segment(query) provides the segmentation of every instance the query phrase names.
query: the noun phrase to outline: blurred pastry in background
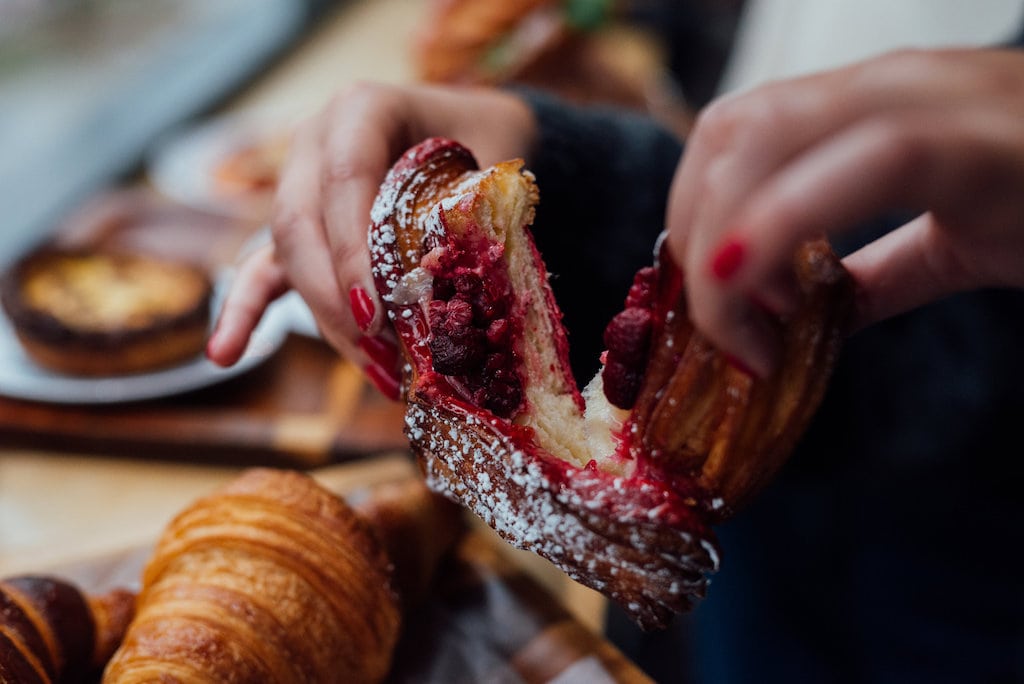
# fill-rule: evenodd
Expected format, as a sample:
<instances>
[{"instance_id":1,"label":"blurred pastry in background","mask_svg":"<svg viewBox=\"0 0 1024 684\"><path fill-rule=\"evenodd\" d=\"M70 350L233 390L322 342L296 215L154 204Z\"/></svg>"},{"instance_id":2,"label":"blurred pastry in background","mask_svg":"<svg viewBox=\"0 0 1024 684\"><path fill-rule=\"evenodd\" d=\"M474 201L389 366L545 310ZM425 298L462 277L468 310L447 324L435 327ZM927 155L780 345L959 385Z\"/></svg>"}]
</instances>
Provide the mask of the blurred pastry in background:
<instances>
[{"instance_id":1,"label":"blurred pastry in background","mask_svg":"<svg viewBox=\"0 0 1024 684\"><path fill-rule=\"evenodd\" d=\"M207 270L193 264L137 253L45 248L25 257L4 275L0 289L1 302L19 341L30 358L42 367L65 374L81 376L110 376L149 371L182 362L203 352L208 330L213 287Z\"/></svg>"},{"instance_id":2,"label":"blurred pastry in background","mask_svg":"<svg viewBox=\"0 0 1024 684\"><path fill-rule=\"evenodd\" d=\"M412 64L419 79L430 83L493 85L515 84L541 89L578 103L615 105L642 111L652 115L676 134L684 137L692 123L693 113L669 71L663 47L653 34L629 20L627 3L610 0L433 0L425 21L413 41Z\"/></svg>"},{"instance_id":3,"label":"blurred pastry in background","mask_svg":"<svg viewBox=\"0 0 1024 684\"><path fill-rule=\"evenodd\" d=\"M292 129L289 125L252 116L227 116L213 118L169 136L155 146L148 163L148 177L153 186L168 198L194 208L260 224L266 222L280 171L290 148Z\"/></svg>"},{"instance_id":4,"label":"blurred pastry in background","mask_svg":"<svg viewBox=\"0 0 1024 684\"><path fill-rule=\"evenodd\" d=\"M230 150L214 165L213 174L217 189L227 195L260 194L272 193L276 189L279 172L287 157L291 135L286 131L279 131L240 142L239 146Z\"/></svg>"}]
</instances>

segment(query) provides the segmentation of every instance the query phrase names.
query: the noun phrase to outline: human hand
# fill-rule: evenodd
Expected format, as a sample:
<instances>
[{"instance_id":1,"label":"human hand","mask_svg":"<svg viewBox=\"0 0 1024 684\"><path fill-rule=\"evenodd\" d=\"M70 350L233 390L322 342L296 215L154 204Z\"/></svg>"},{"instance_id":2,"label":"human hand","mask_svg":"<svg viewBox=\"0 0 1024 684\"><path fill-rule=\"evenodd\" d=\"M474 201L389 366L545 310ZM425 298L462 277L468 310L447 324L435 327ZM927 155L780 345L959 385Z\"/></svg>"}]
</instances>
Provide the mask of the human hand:
<instances>
[{"instance_id":1,"label":"human hand","mask_svg":"<svg viewBox=\"0 0 1024 684\"><path fill-rule=\"evenodd\" d=\"M851 331L958 291L989 286L1024 287L1024 52L974 49L896 52L836 70L771 84L717 101L701 114L672 184L667 219L669 249L685 270L691 315L696 326L738 363L761 377L771 374L778 352L777 317L791 311L796 303L791 260L798 244L821 233L837 235L891 209L922 211L918 217L843 259L859 290Z\"/></svg>"},{"instance_id":2,"label":"human hand","mask_svg":"<svg viewBox=\"0 0 1024 684\"><path fill-rule=\"evenodd\" d=\"M383 308L373 287L367 242L371 208L389 166L410 146L434 135L456 139L474 151L482 167L509 158L524 157L533 143L536 125L530 108L516 96L501 91L359 84L338 94L322 112L299 129L279 181L271 222L272 242L242 260L206 350L208 358L221 365L233 365L241 355L252 332L268 305L290 288L296 289L311 309L323 337L344 356L363 367L369 377L387 396L398 397L397 349L384 325Z\"/></svg>"}]
</instances>

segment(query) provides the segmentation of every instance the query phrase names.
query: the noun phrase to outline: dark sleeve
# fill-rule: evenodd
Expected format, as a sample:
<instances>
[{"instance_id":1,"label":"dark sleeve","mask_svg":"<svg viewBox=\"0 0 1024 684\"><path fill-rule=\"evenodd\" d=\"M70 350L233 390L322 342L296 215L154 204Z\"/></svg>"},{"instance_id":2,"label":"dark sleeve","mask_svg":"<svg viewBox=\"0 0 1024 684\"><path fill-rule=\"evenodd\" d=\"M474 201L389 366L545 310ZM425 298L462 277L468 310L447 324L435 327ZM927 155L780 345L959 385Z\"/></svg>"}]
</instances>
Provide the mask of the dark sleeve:
<instances>
[{"instance_id":1,"label":"dark sleeve","mask_svg":"<svg viewBox=\"0 0 1024 684\"><path fill-rule=\"evenodd\" d=\"M537 116L540 137L527 165L536 175L541 194L533 233L551 275L552 287L565 316L564 321L570 336L571 359L578 381L586 383L598 368L602 329L621 307L635 271L652 263L654 242L663 228L666 202L672 175L682 151L682 143L650 119L621 109L575 107L539 92L521 92Z\"/></svg>"}]
</instances>

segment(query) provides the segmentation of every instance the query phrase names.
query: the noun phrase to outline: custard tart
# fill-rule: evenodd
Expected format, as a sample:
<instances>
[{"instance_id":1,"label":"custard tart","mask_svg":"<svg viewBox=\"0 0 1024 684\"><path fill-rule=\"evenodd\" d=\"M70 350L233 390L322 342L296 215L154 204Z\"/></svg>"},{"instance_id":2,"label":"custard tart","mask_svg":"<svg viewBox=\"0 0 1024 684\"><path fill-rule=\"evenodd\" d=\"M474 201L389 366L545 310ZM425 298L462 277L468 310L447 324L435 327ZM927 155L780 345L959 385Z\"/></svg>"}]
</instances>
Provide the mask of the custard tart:
<instances>
[{"instance_id":1,"label":"custard tart","mask_svg":"<svg viewBox=\"0 0 1024 684\"><path fill-rule=\"evenodd\" d=\"M18 339L31 359L47 369L71 375L104 376L145 372L177 364L203 351L210 321L212 283L206 270L196 265L137 253L52 249L44 249L25 258L5 274L1 288L3 305Z\"/></svg>"}]
</instances>

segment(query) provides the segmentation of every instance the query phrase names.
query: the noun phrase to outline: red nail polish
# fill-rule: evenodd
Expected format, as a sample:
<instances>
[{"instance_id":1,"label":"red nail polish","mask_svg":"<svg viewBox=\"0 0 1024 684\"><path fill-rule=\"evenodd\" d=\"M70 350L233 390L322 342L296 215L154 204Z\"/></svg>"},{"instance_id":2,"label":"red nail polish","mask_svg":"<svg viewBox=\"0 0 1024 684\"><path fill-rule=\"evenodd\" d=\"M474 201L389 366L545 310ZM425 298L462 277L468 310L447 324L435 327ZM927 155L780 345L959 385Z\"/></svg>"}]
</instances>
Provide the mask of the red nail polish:
<instances>
[{"instance_id":1,"label":"red nail polish","mask_svg":"<svg viewBox=\"0 0 1024 684\"><path fill-rule=\"evenodd\" d=\"M737 273L744 260L746 248L743 243L728 238L721 246L715 254L711 261L711 271L719 281L728 281Z\"/></svg>"},{"instance_id":2,"label":"red nail polish","mask_svg":"<svg viewBox=\"0 0 1024 684\"><path fill-rule=\"evenodd\" d=\"M217 336L215 331L208 339L205 348L205 354L208 359L213 360L216 355L216 348L217 344L216 342Z\"/></svg>"},{"instance_id":3,"label":"red nail polish","mask_svg":"<svg viewBox=\"0 0 1024 684\"><path fill-rule=\"evenodd\" d=\"M386 369L392 369L396 367L399 355L398 349L392 342L385 338L364 336L359 339L357 344L362 351L376 364Z\"/></svg>"},{"instance_id":4,"label":"red nail polish","mask_svg":"<svg viewBox=\"0 0 1024 684\"><path fill-rule=\"evenodd\" d=\"M394 401L398 401L401 397L401 386L399 378L376 364L368 364L363 370L367 377L377 388L384 396Z\"/></svg>"},{"instance_id":5,"label":"red nail polish","mask_svg":"<svg viewBox=\"0 0 1024 684\"><path fill-rule=\"evenodd\" d=\"M368 292L360 286L355 286L350 289L349 295L351 308L357 326L364 332L368 330L374 318L375 308L373 301Z\"/></svg>"},{"instance_id":6,"label":"red nail polish","mask_svg":"<svg viewBox=\"0 0 1024 684\"><path fill-rule=\"evenodd\" d=\"M732 355L723 353L722 356L727 363L745 374L752 376L756 376L755 372L746 364L738 358Z\"/></svg>"},{"instance_id":7,"label":"red nail polish","mask_svg":"<svg viewBox=\"0 0 1024 684\"><path fill-rule=\"evenodd\" d=\"M206 343L205 352L207 358L213 360L222 345L221 340L221 331L220 322L218 321L208 338Z\"/></svg>"}]
</instances>

